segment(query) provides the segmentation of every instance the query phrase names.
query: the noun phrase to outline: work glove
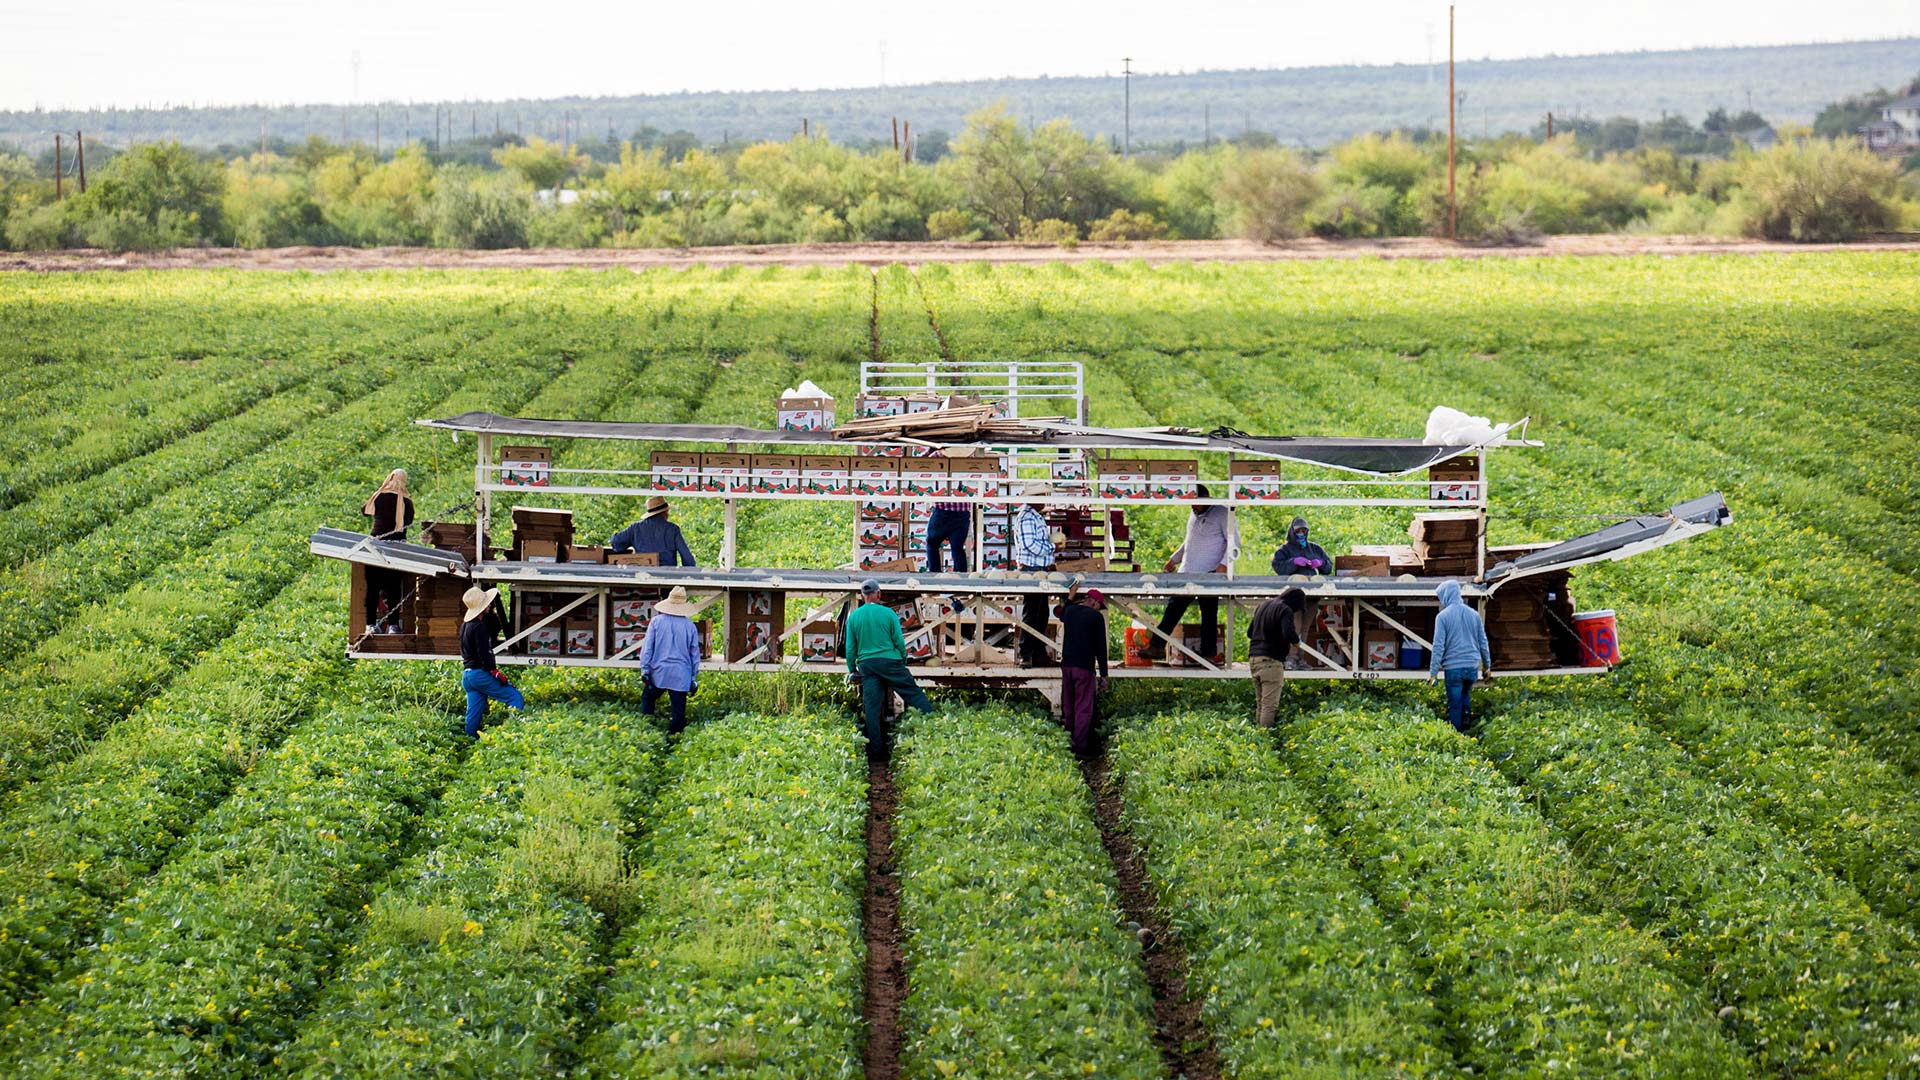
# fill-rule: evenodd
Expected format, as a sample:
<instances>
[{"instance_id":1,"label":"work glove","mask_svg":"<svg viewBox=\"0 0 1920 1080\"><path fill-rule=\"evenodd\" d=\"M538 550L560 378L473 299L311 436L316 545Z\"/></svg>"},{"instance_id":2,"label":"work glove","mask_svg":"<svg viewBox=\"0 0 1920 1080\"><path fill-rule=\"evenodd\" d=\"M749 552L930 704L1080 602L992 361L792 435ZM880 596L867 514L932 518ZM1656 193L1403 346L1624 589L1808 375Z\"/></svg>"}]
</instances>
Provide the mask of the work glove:
<instances>
[{"instance_id":1,"label":"work glove","mask_svg":"<svg viewBox=\"0 0 1920 1080\"><path fill-rule=\"evenodd\" d=\"M1304 569L1312 567L1317 565L1317 560L1313 560L1305 557L1296 557L1292 559L1292 564L1297 568Z\"/></svg>"},{"instance_id":2,"label":"work glove","mask_svg":"<svg viewBox=\"0 0 1920 1080\"><path fill-rule=\"evenodd\" d=\"M1109 679L1103 676L1096 679L1096 693L1104 693L1108 689Z\"/></svg>"},{"instance_id":3,"label":"work glove","mask_svg":"<svg viewBox=\"0 0 1920 1080\"><path fill-rule=\"evenodd\" d=\"M491 673L494 678L503 684L511 686L510 681L502 670L496 668Z\"/></svg>"},{"instance_id":4,"label":"work glove","mask_svg":"<svg viewBox=\"0 0 1920 1080\"><path fill-rule=\"evenodd\" d=\"M690 698L696 696L699 690L699 686L697 681L690 685L687 695Z\"/></svg>"}]
</instances>

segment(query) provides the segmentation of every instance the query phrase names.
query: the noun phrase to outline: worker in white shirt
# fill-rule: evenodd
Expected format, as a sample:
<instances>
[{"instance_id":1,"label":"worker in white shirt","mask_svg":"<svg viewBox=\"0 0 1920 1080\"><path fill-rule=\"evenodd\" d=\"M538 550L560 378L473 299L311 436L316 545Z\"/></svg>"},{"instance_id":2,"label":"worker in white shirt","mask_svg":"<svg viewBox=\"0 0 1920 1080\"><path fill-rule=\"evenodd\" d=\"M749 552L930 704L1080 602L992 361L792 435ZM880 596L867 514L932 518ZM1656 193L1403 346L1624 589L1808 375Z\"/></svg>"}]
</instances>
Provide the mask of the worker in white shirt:
<instances>
[{"instance_id":1,"label":"worker in white shirt","mask_svg":"<svg viewBox=\"0 0 1920 1080\"><path fill-rule=\"evenodd\" d=\"M1236 519L1231 508L1214 505L1194 505L1187 524L1184 542L1163 565L1163 571L1187 574L1225 574L1240 554L1240 537ZM1218 646L1218 597L1199 597L1202 618L1199 654L1211 662ZM1195 598L1177 595L1170 598L1159 626L1160 634L1171 636ZM1165 638L1156 638L1151 645L1151 656L1157 660L1164 659L1167 648ZM1201 484L1195 493L1202 499L1209 497L1208 489Z\"/></svg>"}]
</instances>

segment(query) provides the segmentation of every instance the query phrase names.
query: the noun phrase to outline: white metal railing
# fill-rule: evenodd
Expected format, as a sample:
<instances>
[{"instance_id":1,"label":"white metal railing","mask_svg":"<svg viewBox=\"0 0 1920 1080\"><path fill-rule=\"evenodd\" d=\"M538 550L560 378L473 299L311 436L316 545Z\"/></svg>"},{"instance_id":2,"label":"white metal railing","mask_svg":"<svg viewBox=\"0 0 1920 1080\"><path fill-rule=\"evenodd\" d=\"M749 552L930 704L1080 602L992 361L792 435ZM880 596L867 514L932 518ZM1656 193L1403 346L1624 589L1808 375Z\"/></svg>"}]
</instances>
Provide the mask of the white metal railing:
<instances>
[{"instance_id":1,"label":"white metal railing","mask_svg":"<svg viewBox=\"0 0 1920 1080\"><path fill-rule=\"evenodd\" d=\"M1026 361L880 362L868 361L861 364L860 394L881 396L923 393L972 396L985 401L1006 401L1011 415L1070 415L1084 425L1087 420L1084 369L1079 361ZM1046 410L1024 411L1021 402L1051 402ZM1058 407L1064 401L1069 407Z\"/></svg>"}]
</instances>

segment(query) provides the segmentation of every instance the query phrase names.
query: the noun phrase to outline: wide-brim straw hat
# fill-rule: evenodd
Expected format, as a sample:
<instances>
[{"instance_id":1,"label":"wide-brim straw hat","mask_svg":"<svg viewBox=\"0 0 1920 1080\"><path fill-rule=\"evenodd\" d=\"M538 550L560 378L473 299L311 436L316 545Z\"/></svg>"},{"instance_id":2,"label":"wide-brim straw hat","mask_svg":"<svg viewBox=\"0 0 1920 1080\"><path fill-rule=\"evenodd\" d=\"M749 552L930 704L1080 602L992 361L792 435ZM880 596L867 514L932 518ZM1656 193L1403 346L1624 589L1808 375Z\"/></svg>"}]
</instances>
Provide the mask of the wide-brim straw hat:
<instances>
[{"instance_id":1,"label":"wide-brim straw hat","mask_svg":"<svg viewBox=\"0 0 1920 1080\"><path fill-rule=\"evenodd\" d=\"M499 596L499 589L482 589L474 585L463 594L463 600L466 610L463 621L471 621L482 616Z\"/></svg>"},{"instance_id":2,"label":"wide-brim straw hat","mask_svg":"<svg viewBox=\"0 0 1920 1080\"><path fill-rule=\"evenodd\" d=\"M694 605L689 601L684 586L675 586L664 600L658 602L655 606L656 613L687 617L691 617L695 612Z\"/></svg>"},{"instance_id":3,"label":"wide-brim straw hat","mask_svg":"<svg viewBox=\"0 0 1920 1080\"><path fill-rule=\"evenodd\" d=\"M642 518L644 520L668 512L669 504L665 499L659 496L652 496L647 500Z\"/></svg>"}]
</instances>

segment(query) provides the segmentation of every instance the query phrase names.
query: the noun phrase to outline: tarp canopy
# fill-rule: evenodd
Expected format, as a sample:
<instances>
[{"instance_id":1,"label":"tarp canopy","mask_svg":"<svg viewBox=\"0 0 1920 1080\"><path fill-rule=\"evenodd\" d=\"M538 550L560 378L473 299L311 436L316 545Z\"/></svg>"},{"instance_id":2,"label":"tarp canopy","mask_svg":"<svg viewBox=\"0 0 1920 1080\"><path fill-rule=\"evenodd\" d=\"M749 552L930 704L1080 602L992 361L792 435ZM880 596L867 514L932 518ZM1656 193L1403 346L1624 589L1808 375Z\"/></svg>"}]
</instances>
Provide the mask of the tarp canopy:
<instances>
[{"instance_id":1,"label":"tarp canopy","mask_svg":"<svg viewBox=\"0 0 1920 1080\"><path fill-rule=\"evenodd\" d=\"M731 425L669 424L561 420L509 417L486 412L468 412L455 417L417 421L424 426L454 431L538 439L581 438L661 442L691 442L789 445L805 447L844 445L929 445L983 447L1037 446L1075 449L1151 451L1166 456L1191 453L1231 453L1278 459L1383 477L1408 474L1486 447L1431 445L1420 440L1329 437L1252 436L1236 432L1193 433L1185 429L1145 428L1098 428L1067 424L1042 425L1033 440L855 439L837 439L829 432L762 429ZM1536 445L1509 441L1504 445Z\"/></svg>"},{"instance_id":2,"label":"tarp canopy","mask_svg":"<svg viewBox=\"0 0 1920 1080\"><path fill-rule=\"evenodd\" d=\"M1641 515L1495 565L1484 576L1489 583L1606 560L1617 560L1687 538L1731 522L1731 513L1721 493L1715 492L1676 505L1661 513Z\"/></svg>"}]
</instances>

